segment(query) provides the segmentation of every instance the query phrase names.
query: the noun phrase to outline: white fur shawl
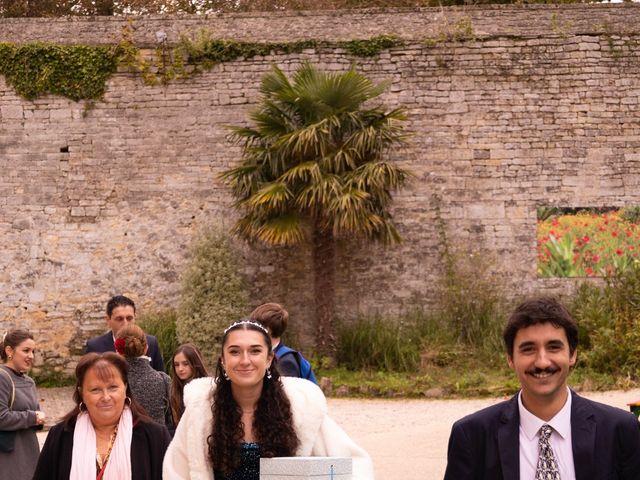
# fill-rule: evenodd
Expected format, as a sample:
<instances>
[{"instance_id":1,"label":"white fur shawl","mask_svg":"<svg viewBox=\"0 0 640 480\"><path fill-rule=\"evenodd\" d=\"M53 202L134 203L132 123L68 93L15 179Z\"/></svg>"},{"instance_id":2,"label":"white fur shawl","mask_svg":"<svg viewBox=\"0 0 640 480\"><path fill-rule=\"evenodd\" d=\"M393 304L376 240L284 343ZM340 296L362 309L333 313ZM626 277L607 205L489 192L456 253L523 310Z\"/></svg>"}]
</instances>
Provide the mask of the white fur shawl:
<instances>
[{"instance_id":1,"label":"white fur shawl","mask_svg":"<svg viewBox=\"0 0 640 480\"><path fill-rule=\"evenodd\" d=\"M372 480L374 474L369 456L349 438L343 430L328 417L326 399L318 386L307 380L291 377L281 377L284 390L291 403L294 427L300 441L300 446L295 456L330 456L353 457L353 480ZM175 436L166 453L164 462L163 480L213 480L213 469L208 459L207 439L211 432L212 418L212 395L215 388L214 378L200 378L192 381L185 387L184 398L186 408L178 426Z\"/></svg>"}]
</instances>

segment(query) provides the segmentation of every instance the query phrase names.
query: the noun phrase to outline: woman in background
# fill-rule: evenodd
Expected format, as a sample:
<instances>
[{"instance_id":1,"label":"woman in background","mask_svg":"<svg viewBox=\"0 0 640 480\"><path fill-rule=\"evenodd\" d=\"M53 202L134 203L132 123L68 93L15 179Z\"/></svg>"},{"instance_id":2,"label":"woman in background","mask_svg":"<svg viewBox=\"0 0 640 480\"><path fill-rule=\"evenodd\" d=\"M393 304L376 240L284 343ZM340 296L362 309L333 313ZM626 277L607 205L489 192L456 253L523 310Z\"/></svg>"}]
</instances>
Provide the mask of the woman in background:
<instances>
[{"instance_id":1,"label":"woman in background","mask_svg":"<svg viewBox=\"0 0 640 480\"><path fill-rule=\"evenodd\" d=\"M170 428L173 424L169 402L171 379L166 373L157 371L151 366L151 358L146 356L148 348L146 336L142 329L134 324L129 324L119 329L116 335L115 346L117 352L125 357L128 365L128 384L133 397L145 410L148 415L155 421Z\"/></svg>"},{"instance_id":2,"label":"woman in background","mask_svg":"<svg viewBox=\"0 0 640 480\"><path fill-rule=\"evenodd\" d=\"M178 347L174 353L171 372L172 379L171 396L171 409L174 426L178 426L177 425L184 411L184 407L183 394L185 385L195 378L207 377L208 373L204 364L200 351L194 344L186 343Z\"/></svg>"},{"instance_id":3,"label":"woman in background","mask_svg":"<svg viewBox=\"0 0 640 480\"><path fill-rule=\"evenodd\" d=\"M31 480L39 455L39 445L36 434L36 429L41 429L45 421L45 414L39 410L35 382L25 374L32 368L35 350L35 344L32 334L26 330L15 329L10 331L4 336L1 347L0 355L4 363L0 368L0 431L15 432L12 451L0 451L0 477L15 480Z\"/></svg>"}]
</instances>

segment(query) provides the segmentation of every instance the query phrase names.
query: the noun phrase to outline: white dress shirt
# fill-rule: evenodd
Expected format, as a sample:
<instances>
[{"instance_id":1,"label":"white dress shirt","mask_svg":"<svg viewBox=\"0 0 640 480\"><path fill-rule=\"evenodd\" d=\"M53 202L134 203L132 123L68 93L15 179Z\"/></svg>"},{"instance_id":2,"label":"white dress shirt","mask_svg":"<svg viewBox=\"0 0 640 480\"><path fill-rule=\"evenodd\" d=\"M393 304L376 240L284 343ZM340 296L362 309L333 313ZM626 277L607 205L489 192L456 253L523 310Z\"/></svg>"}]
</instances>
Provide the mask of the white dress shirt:
<instances>
[{"instance_id":1,"label":"white dress shirt","mask_svg":"<svg viewBox=\"0 0 640 480\"><path fill-rule=\"evenodd\" d=\"M545 421L537 417L525 408L521 400L522 392L518 394L518 402L520 419L519 438L520 480L534 480L538 457L539 429L546 423L553 428L549 441L558 465L561 480L575 480L575 469L572 448L571 425L571 393L567 387L568 395L567 400L561 410L549 421Z\"/></svg>"}]
</instances>

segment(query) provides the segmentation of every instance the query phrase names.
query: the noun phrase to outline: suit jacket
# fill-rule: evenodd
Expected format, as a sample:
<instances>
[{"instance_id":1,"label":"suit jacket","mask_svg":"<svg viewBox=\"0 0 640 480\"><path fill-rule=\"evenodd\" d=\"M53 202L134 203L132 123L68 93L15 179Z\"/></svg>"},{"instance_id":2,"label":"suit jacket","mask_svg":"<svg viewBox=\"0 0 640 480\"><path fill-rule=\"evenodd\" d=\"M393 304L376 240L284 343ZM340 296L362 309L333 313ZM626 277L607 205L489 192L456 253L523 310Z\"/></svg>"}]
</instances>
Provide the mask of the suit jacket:
<instances>
[{"instance_id":1,"label":"suit jacket","mask_svg":"<svg viewBox=\"0 0 640 480\"><path fill-rule=\"evenodd\" d=\"M571 417L572 445L576 480L640 480L640 422L629 412L589 400L572 392ZM444 480L519 480L519 415L517 395L509 400L479 411L458 421L453 425L448 448L448 462Z\"/></svg>"},{"instance_id":2,"label":"suit jacket","mask_svg":"<svg viewBox=\"0 0 640 480\"><path fill-rule=\"evenodd\" d=\"M85 353L95 352L100 353L111 351L115 353L115 349L112 332L110 331L105 334L88 340L85 349ZM148 347L147 356L151 357L151 366L156 370L164 372L164 363L162 355L160 351L156 337L150 335L146 335L147 343Z\"/></svg>"},{"instance_id":3,"label":"suit jacket","mask_svg":"<svg viewBox=\"0 0 640 480\"><path fill-rule=\"evenodd\" d=\"M139 422L134 425L130 450L132 475L132 480L162 480L162 464L165 452L171 439L165 426L153 422L145 423ZM51 428L48 434L39 458L33 480L68 480L71 469L75 423L73 419L68 426L60 423Z\"/></svg>"}]
</instances>

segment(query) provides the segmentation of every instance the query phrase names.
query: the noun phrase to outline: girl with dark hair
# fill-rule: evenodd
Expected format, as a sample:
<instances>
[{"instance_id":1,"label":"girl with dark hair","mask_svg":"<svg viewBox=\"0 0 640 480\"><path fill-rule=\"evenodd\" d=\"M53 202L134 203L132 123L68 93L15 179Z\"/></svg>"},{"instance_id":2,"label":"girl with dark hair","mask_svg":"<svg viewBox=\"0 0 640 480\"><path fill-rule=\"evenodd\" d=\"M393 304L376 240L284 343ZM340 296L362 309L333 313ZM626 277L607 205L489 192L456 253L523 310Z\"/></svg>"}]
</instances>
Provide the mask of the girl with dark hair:
<instances>
[{"instance_id":1,"label":"girl with dark hair","mask_svg":"<svg viewBox=\"0 0 640 480\"><path fill-rule=\"evenodd\" d=\"M186 343L178 347L174 352L171 373L172 380L171 389L171 409L174 425L177 425L184 411L184 407L183 394L185 385L192 380L197 378L208 377L208 373L204 364L200 351L194 344Z\"/></svg>"},{"instance_id":2,"label":"girl with dark hair","mask_svg":"<svg viewBox=\"0 0 640 480\"><path fill-rule=\"evenodd\" d=\"M5 472L13 480L30 480L35 469L39 453L39 446L35 430L41 429L45 421L45 414L39 410L35 382L25 374L33 367L35 344L32 334L26 330L15 329L8 332L3 338L0 353L3 363L0 369L0 430L5 432L6 440L0 449L0 472Z\"/></svg>"},{"instance_id":3,"label":"girl with dark hair","mask_svg":"<svg viewBox=\"0 0 640 480\"><path fill-rule=\"evenodd\" d=\"M217 364L216 378L203 378L191 381L186 387L184 398L186 409L166 456L163 469L165 479L259 480L259 458L266 457L309 456L353 457L352 480L373 480L373 469L369 456L349 438L343 430L328 417L325 397L316 385L306 380L292 377L280 377L276 369L268 331L256 321L244 320L233 324L225 330L222 339L222 352Z\"/></svg>"},{"instance_id":4,"label":"girl with dark hair","mask_svg":"<svg viewBox=\"0 0 640 480\"><path fill-rule=\"evenodd\" d=\"M165 426L154 423L132 397L127 381L128 367L124 358L113 352L99 353L89 353L82 357L76 367L76 386L73 396L75 406L62 420L50 430L42 450L33 479L40 480L157 480L162 479L162 463L165 451L170 441L170 436Z\"/></svg>"}]
</instances>

